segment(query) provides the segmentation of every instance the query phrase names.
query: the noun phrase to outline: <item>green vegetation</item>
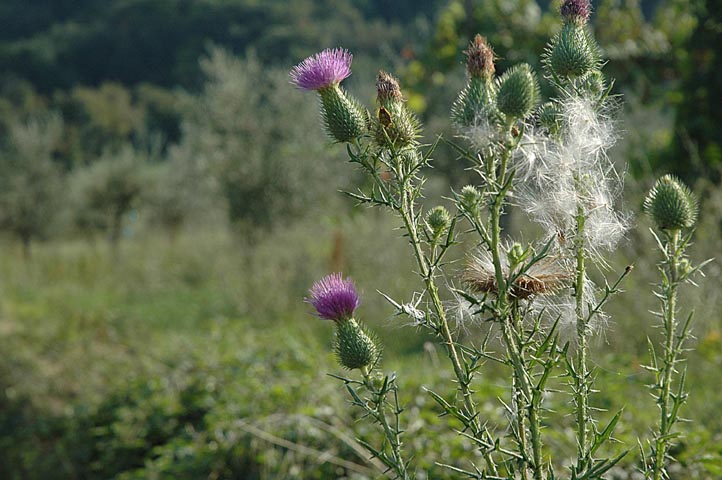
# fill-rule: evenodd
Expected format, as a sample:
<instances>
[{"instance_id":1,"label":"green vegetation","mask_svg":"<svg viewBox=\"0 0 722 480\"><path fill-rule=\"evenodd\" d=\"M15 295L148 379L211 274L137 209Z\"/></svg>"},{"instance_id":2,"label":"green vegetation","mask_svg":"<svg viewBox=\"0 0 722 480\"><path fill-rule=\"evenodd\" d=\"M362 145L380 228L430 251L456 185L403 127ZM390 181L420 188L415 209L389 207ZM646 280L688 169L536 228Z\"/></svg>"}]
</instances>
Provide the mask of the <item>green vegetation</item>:
<instances>
[{"instance_id":1,"label":"green vegetation","mask_svg":"<svg viewBox=\"0 0 722 480\"><path fill-rule=\"evenodd\" d=\"M467 457L470 446L459 439L422 388L443 389L449 382L439 365L444 353L406 326L387 320L390 307L370 290L382 278L389 294L406 293L412 286L395 284L393 272L410 268L403 239L385 233L393 224L380 218L317 229L307 226L290 227L281 238L270 235L255 247L239 248L238 239L229 233L183 234L172 243L165 235L149 234L121 244L120 261L106 243L64 242L37 246L31 262L24 262L10 243L2 246L2 311L0 347L4 353L0 375L2 398L0 473L3 478L339 478L377 478L355 437L374 441L375 430L350 416L342 387L324 375L345 373L334 363L329 325L310 315L301 300L312 278L326 271L337 228L350 236L343 241L354 254L345 266L366 293L362 316L384 337L384 369L398 372L409 428L407 450L421 459L431 478L456 478L431 462L453 462L455 450ZM643 345L636 350L623 339L644 342L640 330L655 334L645 305L627 297L606 340L593 346L594 355L609 368L598 370L600 393L594 397L596 407L626 405L617 438L631 447L656 419L656 409L643 387L653 378L639 366L646 361ZM715 478L722 467L717 370L722 366L722 336L717 325L709 324L697 328L698 351L689 357L690 402L686 410L692 422L682 425L687 439L674 450L689 478ZM484 415L495 423L503 418L494 398L503 394L501 372L489 365L473 387L489 401L482 405ZM555 452L573 448L572 418L548 418L544 424ZM638 291L651 281L655 273L638 264L630 290ZM466 338L483 336L484 325L463 325ZM549 400L560 407L570 399L558 393ZM699 296L713 297L715 288L711 284ZM636 465L626 463L623 469L631 475ZM247 271L258 272L259 278L248 278Z\"/></svg>"},{"instance_id":2,"label":"green vegetation","mask_svg":"<svg viewBox=\"0 0 722 480\"><path fill-rule=\"evenodd\" d=\"M462 51L477 31L497 47L499 76L513 63L528 62L534 71L543 71L537 60L554 28L556 2L456 0L415 1L347 0L214 0L0 1L0 253L0 479L379 478L379 470L356 439L378 442L377 432L346 407L345 390L325 373L344 374L334 363L329 325L311 315L303 299L314 280L334 270L353 276L363 295L363 321L382 337L384 371L396 371L407 422L406 449L430 478L459 478L437 465L468 457L472 446L454 432L424 388L445 391L451 380L439 366L444 355L423 332L405 324L375 289L396 298L409 298L423 287L405 275L416 267L393 218L365 211L334 190L364 186L317 124L318 106L310 95L299 95L288 82L289 66L323 47L341 46L354 51L354 73L347 81L365 104L370 100L377 67L399 76L410 107L432 131L455 136L437 126L448 124L448 108L463 85ZM719 135L720 54L718 46L719 2L604 0L595 5L592 26L625 101L622 126L625 138L610 155L631 163L625 194L628 209L640 213L643 196L658 176L674 171L701 196L693 259L697 264L722 252ZM615 436L629 448L648 435L660 412L643 387L655 379L639 365L647 363L647 335L657 342L662 335L648 311L657 307L649 285L657 281L649 221L638 214L635 227L610 263L614 272L635 265L610 313L613 320L603 338L589 347L602 362L593 407L626 406ZM670 451L679 461L670 478L712 479L722 477L722 429L719 369L722 365L720 264L713 261L698 289L680 292L681 303L696 310L688 361L685 437ZM450 147L441 144L434 155L425 205L445 204L449 185L460 193L470 177ZM505 395L503 371L488 363L473 387L486 402L479 407L491 423L504 420L495 398ZM553 452L574 452L573 418L553 415L542 423ZM458 307L451 326L470 341L484 336L487 326L471 324L459 299L442 299ZM610 478L631 478L638 467L629 457ZM506 220L517 230L534 231L518 214ZM549 406L569 404L568 396L551 394Z\"/></svg>"}]
</instances>

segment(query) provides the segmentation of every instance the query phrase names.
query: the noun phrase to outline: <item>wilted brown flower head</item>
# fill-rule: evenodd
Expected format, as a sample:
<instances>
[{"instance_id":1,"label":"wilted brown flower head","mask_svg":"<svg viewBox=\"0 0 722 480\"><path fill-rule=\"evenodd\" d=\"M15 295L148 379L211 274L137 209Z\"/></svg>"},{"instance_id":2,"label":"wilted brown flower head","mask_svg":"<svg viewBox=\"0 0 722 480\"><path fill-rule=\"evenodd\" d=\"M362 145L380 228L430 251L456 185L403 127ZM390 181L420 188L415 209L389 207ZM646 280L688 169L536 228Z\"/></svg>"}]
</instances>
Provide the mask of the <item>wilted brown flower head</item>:
<instances>
[{"instance_id":1,"label":"wilted brown flower head","mask_svg":"<svg viewBox=\"0 0 722 480\"><path fill-rule=\"evenodd\" d=\"M572 272L563 267L558 260L552 257L548 257L536 262L522 274L515 277L509 293L513 297L519 299L525 299L532 296L556 293L561 289L568 285L572 277ZM487 251L470 256L467 265L462 274L462 281L473 292L479 293L498 294L498 289L493 262ZM508 262L504 259L502 265L506 279L510 276Z\"/></svg>"},{"instance_id":2,"label":"wilted brown flower head","mask_svg":"<svg viewBox=\"0 0 722 480\"><path fill-rule=\"evenodd\" d=\"M383 104L388 101L401 101L402 96L399 84L396 78L384 71L379 71L377 78L377 89L378 101Z\"/></svg>"},{"instance_id":3,"label":"wilted brown flower head","mask_svg":"<svg viewBox=\"0 0 722 480\"><path fill-rule=\"evenodd\" d=\"M467 57L467 70L470 76L477 77L489 78L495 73L494 58L494 52L484 36L477 34L471 42L468 49L464 52Z\"/></svg>"}]
</instances>

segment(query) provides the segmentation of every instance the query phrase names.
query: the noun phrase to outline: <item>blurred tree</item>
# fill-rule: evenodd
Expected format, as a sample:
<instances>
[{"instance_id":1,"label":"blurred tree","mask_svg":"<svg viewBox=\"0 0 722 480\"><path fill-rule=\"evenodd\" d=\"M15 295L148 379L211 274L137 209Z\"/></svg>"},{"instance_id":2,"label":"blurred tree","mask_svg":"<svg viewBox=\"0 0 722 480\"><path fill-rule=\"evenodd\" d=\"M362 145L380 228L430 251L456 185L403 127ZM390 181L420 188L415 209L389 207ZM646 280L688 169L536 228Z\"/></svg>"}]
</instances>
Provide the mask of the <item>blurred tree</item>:
<instances>
[{"instance_id":1,"label":"blurred tree","mask_svg":"<svg viewBox=\"0 0 722 480\"><path fill-rule=\"evenodd\" d=\"M201 67L208 80L201 94L195 100L190 116L183 126L183 139L173 153L195 163L195 170L205 172L194 181L208 186L225 200L229 220L238 226L269 228L279 221L292 219L310 212L314 206L328 200L331 195L322 187L335 175L339 175L328 149L318 141L317 110L311 98L297 94L289 84L287 70L265 69L252 53L242 60L219 48L215 48L201 61Z\"/></svg>"},{"instance_id":2,"label":"blurred tree","mask_svg":"<svg viewBox=\"0 0 722 480\"><path fill-rule=\"evenodd\" d=\"M673 142L668 154L661 158L662 168L676 173L690 183L699 177L707 178L718 184L722 178L722 134L720 130L722 123L722 53L719 46L722 39L722 0L698 0L694 4L699 20L684 50L685 55L679 59L679 65L683 78L679 93L681 100L676 117Z\"/></svg>"},{"instance_id":3,"label":"blurred tree","mask_svg":"<svg viewBox=\"0 0 722 480\"><path fill-rule=\"evenodd\" d=\"M53 113L42 117L37 117L24 121L17 120L9 125L7 138L0 152L0 227L16 235L22 243L26 259L30 254L31 241L43 238L49 233L61 204L62 182L60 171L53 160L53 153L61 136L63 127L61 118Z\"/></svg>"},{"instance_id":4,"label":"blurred tree","mask_svg":"<svg viewBox=\"0 0 722 480\"><path fill-rule=\"evenodd\" d=\"M87 163L98 157L106 150L116 150L133 138L133 134L143 127L144 111L133 100L131 92L119 83L104 83L99 88L77 87L68 93L57 92L53 102L60 108L69 127L69 136L72 140L70 164Z\"/></svg>"},{"instance_id":5,"label":"blurred tree","mask_svg":"<svg viewBox=\"0 0 722 480\"><path fill-rule=\"evenodd\" d=\"M76 222L79 228L86 231L107 231L109 242L116 248L121 237L124 220L130 211L136 206L145 185L143 155L126 145L116 153L106 153L100 160L76 173L76 189L79 196L76 208Z\"/></svg>"},{"instance_id":6,"label":"blurred tree","mask_svg":"<svg viewBox=\"0 0 722 480\"><path fill-rule=\"evenodd\" d=\"M175 153L168 161L157 166L150 177L150 186L147 190L144 199L151 208L150 213L150 223L155 227L159 227L168 233L171 242L175 241L177 235L190 216L199 210L198 197L201 189L197 183L198 178L189 169L193 166L182 159Z\"/></svg>"},{"instance_id":7,"label":"blurred tree","mask_svg":"<svg viewBox=\"0 0 722 480\"><path fill-rule=\"evenodd\" d=\"M145 120L143 129L148 132L156 132L163 136L163 152L167 146L178 142L181 134L180 130L181 116L178 95L172 91L148 83L144 83L139 85L135 88L134 93L138 106L143 109Z\"/></svg>"}]
</instances>

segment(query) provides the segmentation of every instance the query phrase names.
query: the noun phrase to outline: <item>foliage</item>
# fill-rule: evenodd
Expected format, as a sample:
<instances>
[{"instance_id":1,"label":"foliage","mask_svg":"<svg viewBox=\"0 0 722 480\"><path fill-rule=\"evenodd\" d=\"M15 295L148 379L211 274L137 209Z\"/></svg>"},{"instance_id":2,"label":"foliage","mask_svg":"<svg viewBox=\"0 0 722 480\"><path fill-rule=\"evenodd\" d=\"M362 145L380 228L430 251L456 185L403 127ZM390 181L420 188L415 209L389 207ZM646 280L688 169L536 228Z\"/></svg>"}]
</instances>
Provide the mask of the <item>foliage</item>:
<instances>
[{"instance_id":1,"label":"foliage","mask_svg":"<svg viewBox=\"0 0 722 480\"><path fill-rule=\"evenodd\" d=\"M63 123L59 116L52 114L43 117L31 118L25 121L17 120L9 125L7 139L0 152L0 222L0 227L16 235L21 241L28 256L31 241L45 237L52 227L59 209L62 196L62 179L60 170L54 161L53 156L62 133Z\"/></svg>"},{"instance_id":2,"label":"foliage","mask_svg":"<svg viewBox=\"0 0 722 480\"><path fill-rule=\"evenodd\" d=\"M451 479L459 476L436 465L469 455L473 447L448 430L449 418L440 418L437 404L419 389L444 390L450 379L439 366L444 352L432 344L417 343L397 326L402 319L387 320L389 305L369 287L379 273L389 279L389 294L397 295L411 288L395 273L408 267L405 241L389 231L392 221L367 216L332 227L297 226L282 239L270 234L255 246L240 250L234 237L216 232L184 231L173 245L161 234L127 240L119 261L108 245L68 241L37 245L31 263L25 264L5 241L0 249L2 316L0 320L0 432L0 477L11 479L196 478L222 473L223 478L329 478L377 478L355 438L377 443L378 436L346 408L343 388L323 374L327 371L342 375L348 373L335 366L327 324L315 325L300 301L309 282L325 269L332 243L317 240L330 237L336 227L350 234L348 249L359 253L348 266L365 295L363 305L364 319L383 335L385 366L403 380L400 396L405 421L404 446L417 460L419 472L428 478ZM682 463L673 474L689 479L715 479L722 465L719 381L721 339L700 329L698 334L703 350L689 355L688 383L692 390L685 416L693 421L678 424L686 439L673 452ZM638 365L645 350L613 352L608 344L593 345L594 357L608 368L599 369L594 408L608 408L624 399L626 407L616 438L629 445L646 432L656 413L642 387L651 380ZM615 351L620 339L638 331L646 308L633 300L618 306L623 313L609 339ZM543 424L553 452L573 452L572 418L561 416ZM488 363L473 387L483 397L504 396L507 373ZM492 425L504 421L504 412L491 399L480 407ZM633 479L638 465L625 461L612 478ZM552 410L564 410L569 396L552 392L547 399ZM482 338L484 325L465 324L465 338ZM366 469L323 463L318 459L344 459ZM717 287L708 282L703 287L705 296L712 297ZM286 246L280 258L268 254ZM246 257L257 261L245 270ZM291 292L279 299L278 290Z\"/></svg>"},{"instance_id":3,"label":"foliage","mask_svg":"<svg viewBox=\"0 0 722 480\"><path fill-rule=\"evenodd\" d=\"M337 172L330 153L321 145L308 139L307 128L316 114L313 105L295 95L284 72L263 69L255 55L251 54L244 60L238 59L221 49L215 48L202 61L202 68L208 80L201 95L193 100L191 114L183 125L183 138L174 153L192 163L191 167L201 174L196 180L224 199L229 219L233 224L268 228L278 222L308 214L311 209L310 200Z\"/></svg>"},{"instance_id":4,"label":"foliage","mask_svg":"<svg viewBox=\"0 0 722 480\"><path fill-rule=\"evenodd\" d=\"M719 127L722 122L722 111L714 106L722 104L722 55L718 47L718 43L722 21L722 3L718 0L703 0L692 3L696 8L699 21L691 36L685 45L685 55L679 59L682 81L680 88L682 98L675 121L673 144L666 155L662 156L661 163L665 168L682 176L688 181L698 177L712 178L716 184L720 182L722 167L722 145ZM689 157L691 162L679 163L679 157Z\"/></svg>"},{"instance_id":5,"label":"foliage","mask_svg":"<svg viewBox=\"0 0 722 480\"><path fill-rule=\"evenodd\" d=\"M399 25L419 12L415 1L413 10L390 9L382 2L368 2L297 0L291 3L280 0L261 2L247 0L186 2L182 0L144 0L107 3L101 0L70 2L37 1L31 7L24 1L9 0L0 7L0 24L11 26L0 33L0 71L27 79L43 92L71 88L74 84L97 85L111 79L129 86L144 82L167 87L176 85L195 86L200 78L197 60L204 52L209 41L223 45L234 52L243 52L252 47L264 52L264 59L275 60L305 54L318 43L330 44L345 38L347 47L377 52L377 42L402 42L404 33ZM426 8L431 9L434 3L426 2Z\"/></svg>"},{"instance_id":6,"label":"foliage","mask_svg":"<svg viewBox=\"0 0 722 480\"><path fill-rule=\"evenodd\" d=\"M124 220L128 214L134 207L144 188L144 180L141 174L144 160L141 155L128 145L115 154L106 153L104 157L85 170L80 171L75 180L77 182L78 202L75 221L81 230L106 232L110 243L116 245L121 237Z\"/></svg>"}]
</instances>

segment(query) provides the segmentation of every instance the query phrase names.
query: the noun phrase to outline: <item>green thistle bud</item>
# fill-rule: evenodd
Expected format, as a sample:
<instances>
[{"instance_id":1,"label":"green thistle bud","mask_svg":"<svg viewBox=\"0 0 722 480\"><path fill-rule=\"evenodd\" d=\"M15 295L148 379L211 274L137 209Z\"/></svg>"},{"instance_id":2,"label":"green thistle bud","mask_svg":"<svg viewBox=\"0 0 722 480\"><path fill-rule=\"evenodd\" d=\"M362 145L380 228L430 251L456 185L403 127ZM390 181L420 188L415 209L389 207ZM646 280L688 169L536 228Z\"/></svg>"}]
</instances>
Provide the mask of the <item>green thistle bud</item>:
<instances>
[{"instance_id":1,"label":"green thistle bud","mask_svg":"<svg viewBox=\"0 0 722 480\"><path fill-rule=\"evenodd\" d=\"M554 102L547 102L540 107L538 113L538 120L540 125L545 128L551 133L554 134L558 133L561 127L561 112L558 105Z\"/></svg>"},{"instance_id":2,"label":"green thistle bud","mask_svg":"<svg viewBox=\"0 0 722 480\"><path fill-rule=\"evenodd\" d=\"M698 203L696 198L689 188L673 175L665 175L658 180L648 194L644 202L644 210L652 219L658 228L665 230L677 230L693 227L696 221L698 209Z\"/></svg>"},{"instance_id":3,"label":"green thistle bud","mask_svg":"<svg viewBox=\"0 0 722 480\"><path fill-rule=\"evenodd\" d=\"M467 127L472 126L480 121L493 119L494 99L496 93L494 84L489 78L475 77L470 77L467 84L457 97L452 106L452 119L455 124L460 127Z\"/></svg>"},{"instance_id":4,"label":"green thistle bud","mask_svg":"<svg viewBox=\"0 0 722 480\"><path fill-rule=\"evenodd\" d=\"M596 70L587 75L584 79L580 88L590 93L595 97L599 97L605 92L606 88L606 81L602 71Z\"/></svg>"},{"instance_id":5,"label":"green thistle bud","mask_svg":"<svg viewBox=\"0 0 722 480\"><path fill-rule=\"evenodd\" d=\"M461 188L460 201L461 205L463 209L467 212L472 215L478 214L479 209L479 205L481 201L481 194L474 186L468 185Z\"/></svg>"},{"instance_id":6,"label":"green thistle bud","mask_svg":"<svg viewBox=\"0 0 722 480\"><path fill-rule=\"evenodd\" d=\"M437 239L445 233L451 221L450 213L442 206L436 206L427 213L426 220L427 225L433 237Z\"/></svg>"},{"instance_id":7,"label":"green thistle bud","mask_svg":"<svg viewBox=\"0 0 722 480\"><path fill-rule=\"evenodd\" d=\"M493 50L484 37L477 34L470 44L468 49L464 52L467 57L467 64L468 82L457 97L452 106L452 119L458 127L469 127L486 120L491 120L493 116L495 90L492 78L495 71Z\"/></svg>"},{"instance_id":8,"label":"green thistle bud","mask_svg":"<svg viewBox=\"0 0 722 480\"><path fill-rule=\"evenodd\" d=\"M525 251L521 244L515 242L510 249L507 254L509 265L513 268L521 263L525 260L528 255L528 251Z\"/></svg>"},{"instance_id":9,"label":"green thistle bud","mask_svg":"<svg viewBox=\"0 0 722 480\"><path fill-rule=\"evenodd\" d=\"M597 44L585 27L573 22L564 24L561 30L551 41L545 54L544 63L549 72L559 77L568 78L583 77L599 67L600 57Z\"/></svg>"},{"instance_id":10,"label":"green thistle bud","mask_svg":"<svg viewBox=\"0 0 722 480\"><path fill-rule=\"evenodd\" d=\"M380 350L376 343L375 338L370 334L355 320L353 318L337 322L337 327L334 348L340 365L350 370L371 367L378 361L380 354Z\"/></svg>"},{"instance_id":11,"label":"green thistle bud","mask_svg":"<svg viewBox=\"0 0 722 480\"><path fill-rule=\"evenodd\" d=\"M359 137L364 133L368 115L365 109L360 105L358 101L349 96L338 84L333 84L328 87L319 90L324 125L330 137L340 143L345 143L350 142Z\"/></svg>"},{"instance_id":12,"label":"green thistle bud","mask_svg":"<svg viewBox=\"0 0 722 480\"><path fill-rule=\"evenodd\" d=\"M539 86L535 75L531 68L528 64L520 64L509 69L499 80L496 102L498 110L509 118L513 118L522 119L529 115L536 105L539 97Z\"/></svg>"},{"instance_id":13,"label":"green thistle bud","mask_svg":"<svg viewBox=\"0 0 722 480\"><path fill-rule=\"evenodd\" d=\"M377 78L377 98L379 105L377 116L375 139L377 144L382 148L387 147L401 148L410 145L419 134L420 127L417 119L408 109L402 96L398 82L393 76L381 70Z\"/></svg>"}]
</instances>

